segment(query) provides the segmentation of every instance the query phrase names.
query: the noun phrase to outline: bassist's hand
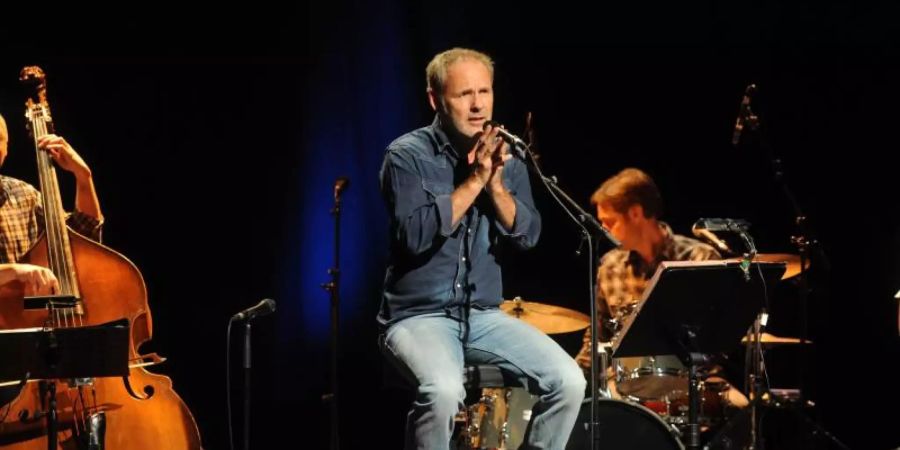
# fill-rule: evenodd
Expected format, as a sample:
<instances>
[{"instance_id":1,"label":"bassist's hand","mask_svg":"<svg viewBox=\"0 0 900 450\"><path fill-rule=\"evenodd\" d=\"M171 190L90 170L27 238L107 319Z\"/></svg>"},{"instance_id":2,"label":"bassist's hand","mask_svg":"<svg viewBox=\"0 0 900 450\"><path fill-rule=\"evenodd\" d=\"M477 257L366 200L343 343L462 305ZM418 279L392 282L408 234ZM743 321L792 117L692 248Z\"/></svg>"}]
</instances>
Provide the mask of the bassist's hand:
<instances>
[{"instance_id":1,"label":"bassist's hand","mask_svg":"<svg viewBox=\"0 0 900 450\"><path fill-rule=\"evenodd\" d=\"M25 296L46 295L51 295L57 293L59 287L57 279L49 269L44 267L30 264L14 263L9 264L0 264L0 279L9 282L17 281L21 283Z\"/></svg>"},{"instance_id":2,"label":"bassist's hand","mask_svg":"<svg viewBox=\"0 0 900 450\"><path fill-rule=\"evenodd\" d=\"M77 181L85 180L91 178L91 172L88 166L80 156L68 142L63 137L52 134L48 134L38 139L38 148L47 151L55 162L63 169L74 174Z\"/></svg>"}]
</instances>

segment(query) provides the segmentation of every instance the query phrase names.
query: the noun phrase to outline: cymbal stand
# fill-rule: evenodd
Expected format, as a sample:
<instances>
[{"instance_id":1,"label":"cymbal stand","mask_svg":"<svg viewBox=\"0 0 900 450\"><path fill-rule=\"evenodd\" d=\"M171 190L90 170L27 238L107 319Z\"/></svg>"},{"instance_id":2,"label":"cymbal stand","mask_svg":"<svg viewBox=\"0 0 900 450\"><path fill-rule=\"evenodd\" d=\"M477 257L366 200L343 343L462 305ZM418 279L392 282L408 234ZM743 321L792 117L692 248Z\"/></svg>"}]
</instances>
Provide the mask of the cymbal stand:
<instances>
[{"instance_id":1,"label":"cymbal stand","mask_svg":"<svg viewBox=\"0 0 900 450\"><path fill-rule=\"evenodd\" d=\"M753 324L747 340L748 373L746 383L750 398L750 442L747 450L757 450L764 447L759 432L761 413L759 406L764 394L763 385L764 380L768 389L767 379L765 375L764 356L761 343L762 331L768 319L768 316L763 309L757 317Z\"/></svg>"},{"instance_id":2,"label":"cymbal stand","mask_svg":"<svg viewBox=\"0 0 900 450\"><path fill-rule=\"evenodd\" d=\"M830 272L830 264L822 246L814 236L807 217L788 184L781 158L775 152L767 136L766 130L759 116L754 113L751 107L752 96L756 94L757 88L755 83L747 86L737 119L736 133L731 143L737 147L740 142L740 135L737 131L746 128L759 134L758 143L762 151L771 161L774 178L794 212L794 222L799 233L791 238L791 243L797 247L800 258L800 272L797 278L799 289L800 343L808 343L808 300L812 289L809 282L807 267L813 255L819 268L824 273ZM762 329L765 325L765 320L754 323L755 349L751 352L756 354L757 361L752 368L756 384L760 383L760 376L765 377L765 369L762 359L762 346L760 341ZM799 379L800 405L808 404L804 387L808 360L806 345L802 345L800 358L800 362L797 366L799 371ZM812 424L820 434L825 436L840 448L848 448L818 423L808 418L803 412L794 411L807 423ZM751 392L756 395L751 401L752 413L758 413L756 406L760 400L759 392ZM758 433L756 419L751 425L753 433ZM760 441L755 441L752 450L757 450L762 447L756 447ZM751 440L759 436L753 435ZM756 389L753 384L750 389Z\"/></svg>"}]
</instances>

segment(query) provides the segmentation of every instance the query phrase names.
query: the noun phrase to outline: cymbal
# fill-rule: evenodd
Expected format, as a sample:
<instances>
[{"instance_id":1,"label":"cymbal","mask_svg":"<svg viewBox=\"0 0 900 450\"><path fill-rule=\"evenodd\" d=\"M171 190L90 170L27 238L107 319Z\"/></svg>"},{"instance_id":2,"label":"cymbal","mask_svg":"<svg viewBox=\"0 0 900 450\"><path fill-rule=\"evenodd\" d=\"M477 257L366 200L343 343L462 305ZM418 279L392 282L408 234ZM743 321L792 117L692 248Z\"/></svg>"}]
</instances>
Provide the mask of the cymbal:
<instances>
[{"instance_id":1,"label":"cymbal","mask_svg":"<svg viewBox=\"0 0 900 450\"><path fill-rule=\"evenodd\" d=\"M785 337L781 337L773 335L769 333L763 332L761 335L760 342L765 345L793 344L799 344L803 343L810 344L813 342L809 340L804 341L799 338ZM748 337L744 336L741 341L743 343L748 343ZM755 340L751 338L750 341Z\"/></svg>"},{"instance_id":2,"label":"cymbal","mask_svg":"<svg viewBox=\"0 0 900 450\"><path fill-rule=\"evenodd\" d=\"M797 275L801 272L800 265L800 259L799 255L782 253L759 253L754 257L754 261L765 262L784 262L786 265L786 269L781 279L783 280L791 278ZM742 259L740 258L731 258L728 260L739 261ZM809 261L807 259L805 267L809 269Z\"/></svg>"},{"instance_id":3,"label":"cymbal","mask_svg":"<svg viewBox=\"0 0 900 450\"><path fill-rule=\"evenodd\" d=\"M501 310L530 324L547 334L568 333L586 328L591 323L588 316L576 311L562 307L534 302L523 301L518 297L513 300L506 300L500 306Z\"/></svg>"}]
</instances>

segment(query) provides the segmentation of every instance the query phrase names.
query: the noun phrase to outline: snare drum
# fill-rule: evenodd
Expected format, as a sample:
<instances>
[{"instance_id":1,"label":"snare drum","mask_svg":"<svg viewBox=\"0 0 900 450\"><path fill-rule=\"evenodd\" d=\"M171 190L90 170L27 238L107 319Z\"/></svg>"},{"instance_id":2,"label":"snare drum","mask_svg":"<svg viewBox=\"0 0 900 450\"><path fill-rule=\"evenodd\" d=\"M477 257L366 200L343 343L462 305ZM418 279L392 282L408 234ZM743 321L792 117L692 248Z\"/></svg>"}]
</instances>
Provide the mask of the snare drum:
<instances>
[{"instance_id":1,"label":"snare drum","mask_svg":"<svg viewBox=\"0 0 900 450\"><path fill-rule=\"evenodd\" d=\"M640 399L659 399L675 391L688 392L688 375L686 369L676 356L670 355L655 356L618 358L614 359L615 377L618 390L620 394Z\"/></svg>"},{"instance_id":2,"label":"snare drum","mask_svg":"<svg viewBox=\"0 0 900 450\"><path fill-rule=\"evenodd\" d=\"M733 391L728 383L723 381L700 382L699 390L700 400L700 408L698 412L698 422L703 427L714 427L723 423L741 405L736 405L730 397L730 394L741 395L737 391ZM689 397L687 391L672 391L664 396L654 399L632 400L655 412L664 420L671 425L680 427L688 423L689 413Z\"/></svg>"}]
</instances>

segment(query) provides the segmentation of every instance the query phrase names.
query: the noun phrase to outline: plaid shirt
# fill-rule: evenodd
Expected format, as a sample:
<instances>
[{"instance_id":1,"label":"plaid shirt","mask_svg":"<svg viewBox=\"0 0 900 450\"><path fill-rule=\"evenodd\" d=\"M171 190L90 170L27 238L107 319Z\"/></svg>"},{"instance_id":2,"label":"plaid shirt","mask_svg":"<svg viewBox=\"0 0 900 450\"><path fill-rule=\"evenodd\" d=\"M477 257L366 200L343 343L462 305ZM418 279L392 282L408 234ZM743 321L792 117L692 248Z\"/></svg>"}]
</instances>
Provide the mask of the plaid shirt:
<instances>
[{"instance_id":1,"label":"plaid shirt","mask_svg":"<svg viewBox=\"0 0 900 450\"><path fill-rule=\"evenodd\" d=\"M646 264L637 252L620 249L611 250L602 257L597 276L597 306L601 324L597 325L602 330L603 318L619 318L630 313L630 308L641 299L647 283L662 261L696 261L720 259L720 254L711 246L694 239L673 233L668 224L660 222L660 227L663 233L663 240L654 252L657 256L652 264ZM590 367L589 348L591 338L590 327L584 335L583 345L576 359L582 367ZM607 338L602 332L601 338Z\"/></svg>"},{"instance_id":2,"label":"plaid shirt","mask_svg":"<svg viewBox=\"0 0 900 450\"><path fill-rule=\"evenodd\" d=\"M44 226L42 200L39 191L29 184L20 180L0 175L0 263L16 262L34 245L43 231ZM100 241L102 224L98 219L89 216L77 210L68 216L67 223L73 230L95 241Z\"/></svg>"}]
</instances>

